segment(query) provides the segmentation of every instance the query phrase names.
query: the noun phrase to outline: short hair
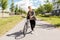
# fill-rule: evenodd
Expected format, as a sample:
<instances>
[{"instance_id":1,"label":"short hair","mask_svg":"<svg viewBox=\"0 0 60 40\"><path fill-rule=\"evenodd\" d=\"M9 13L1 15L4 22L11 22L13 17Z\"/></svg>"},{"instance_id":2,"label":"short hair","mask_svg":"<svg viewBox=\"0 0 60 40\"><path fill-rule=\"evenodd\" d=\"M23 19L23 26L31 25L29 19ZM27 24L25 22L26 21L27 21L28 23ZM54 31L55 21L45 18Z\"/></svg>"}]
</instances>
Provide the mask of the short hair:
<instances>
[{"instance_id":1,"label":"short hair","mask_svg":"<svg viewBox=\"0 0 60 40\"><path fill-rule=\"evenodd\" d=\"M31 6L28 6L29 9Z\"/></svg>"}]
</instances>

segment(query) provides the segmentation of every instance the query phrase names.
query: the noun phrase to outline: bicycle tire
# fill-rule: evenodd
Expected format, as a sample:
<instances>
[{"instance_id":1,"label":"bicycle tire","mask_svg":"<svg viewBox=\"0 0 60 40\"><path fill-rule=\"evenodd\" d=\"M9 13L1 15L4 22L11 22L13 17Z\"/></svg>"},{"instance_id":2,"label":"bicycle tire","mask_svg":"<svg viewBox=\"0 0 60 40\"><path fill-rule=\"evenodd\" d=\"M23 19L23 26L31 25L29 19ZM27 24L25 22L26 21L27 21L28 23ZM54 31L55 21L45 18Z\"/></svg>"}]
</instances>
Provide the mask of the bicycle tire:
<instances>
[{"instance_id":1,"label":"bicycle tire","mask_svg":"<svg viewBox=\"0 0 60 40\"><path fill-rule=\"evenodd\" d=\"M24 26L23 31L24 37L26 35L27 31L28 23L26 22Z\"/></svg>"}]
</instances>

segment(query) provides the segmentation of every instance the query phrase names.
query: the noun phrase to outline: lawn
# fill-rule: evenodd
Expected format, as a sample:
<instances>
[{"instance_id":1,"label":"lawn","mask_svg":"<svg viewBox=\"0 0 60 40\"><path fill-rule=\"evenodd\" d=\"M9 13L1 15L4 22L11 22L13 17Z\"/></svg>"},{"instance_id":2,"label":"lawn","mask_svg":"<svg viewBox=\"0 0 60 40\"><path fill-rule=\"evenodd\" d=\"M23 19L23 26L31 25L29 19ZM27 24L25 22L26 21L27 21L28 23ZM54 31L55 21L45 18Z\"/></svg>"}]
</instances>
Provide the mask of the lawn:
<instances>
[{"instance_id":1,"label":"lawn","mask_svg":"<svg viewBox=\"0 0 60 40\"><path fill-rule=\"evenodd\" d=\"M16 16L12 16L7 18L0 18L0 36L4 34L14 27L16 24L20 22L23 18L21 16L17 15Z\"/></svg>"},{"instance_id":2,"label":"lawn","mask_svg":"<svg viewBox=\"0 0 60 40\"><path fill-rule=\"evenodd\" d=\"M60 17L56 16L44 17L42 15L38 15L37 18L50 23L56 27L60 27Z\"/></svg>"}]
</instances>

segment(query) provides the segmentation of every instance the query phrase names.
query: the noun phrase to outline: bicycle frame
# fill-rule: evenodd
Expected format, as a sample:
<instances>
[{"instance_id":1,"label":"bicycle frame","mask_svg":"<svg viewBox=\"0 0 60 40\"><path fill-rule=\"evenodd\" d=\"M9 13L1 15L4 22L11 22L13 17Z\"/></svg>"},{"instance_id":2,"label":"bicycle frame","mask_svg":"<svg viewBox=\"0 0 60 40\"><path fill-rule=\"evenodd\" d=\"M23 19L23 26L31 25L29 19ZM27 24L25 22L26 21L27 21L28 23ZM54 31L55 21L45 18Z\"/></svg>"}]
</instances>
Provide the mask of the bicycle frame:
<instances>
[{"instance_id":1,"label":"bicycle frame","mask_svg":"<svg viewBox=\"0 0 60 40\"><path fill-rule=\"evenodd\" d=\"M29 20L28 19L25 23L23 30L24 37L26 35L28 28L28 24Z\"/></svg>"}]
</instances>

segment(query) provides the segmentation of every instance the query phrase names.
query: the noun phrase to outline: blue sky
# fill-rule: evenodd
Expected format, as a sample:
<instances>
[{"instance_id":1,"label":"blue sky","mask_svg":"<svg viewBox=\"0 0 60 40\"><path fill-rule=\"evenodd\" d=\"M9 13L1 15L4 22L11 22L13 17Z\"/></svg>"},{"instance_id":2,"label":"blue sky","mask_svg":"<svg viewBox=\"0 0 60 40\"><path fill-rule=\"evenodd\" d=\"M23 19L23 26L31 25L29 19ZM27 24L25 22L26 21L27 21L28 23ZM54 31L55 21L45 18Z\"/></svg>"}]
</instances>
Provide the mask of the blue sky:
<instances>
[{"instance_id":1,"label":"blue sky","mask_svg":"<svg viewBox=\"0 0 60 40\"><path fill-rule=\"evenodd\" d=\"M38 7L40 4L44 3L41 0L14 0L14 3L19 5L24 4L25 1L25 5L24 6L26 6L26 4L27 4L28 7L30 5L30 6ZM8 4L9 3L9 7L11 3L11 0L9 0ZM27 2L27 3L26 3Z\"/></svg>"},{"instance_id":2,"label":"blue sky","mask_svg":"<svg viewBox=\"0 0 60 40\"><path fill-rule=\"evenodd\" d=\"M15 3L23 0L14 0L14 4ZM8 4L10 5L12 0L8 0Z\"/></svg>"},{"instance_id":3,"label":"blue sky","mask_svg":"<svg viewBox=\"0 0 60 40\"><path fill-rule=\"evenodd\" d=\"M29 7L27 6L32 6L33 9L37 8L40 4L44 4L44 1L46 0L14 0L14 5L18 5L18 7L24 8L22 9L29 10L27 8ZM7 9L9 9L9 8L11 4L11 0L9 0L8 4L9 4ZM50 0L50 1L51 1L52 0Z\"/></svg>"}]
</instances>

